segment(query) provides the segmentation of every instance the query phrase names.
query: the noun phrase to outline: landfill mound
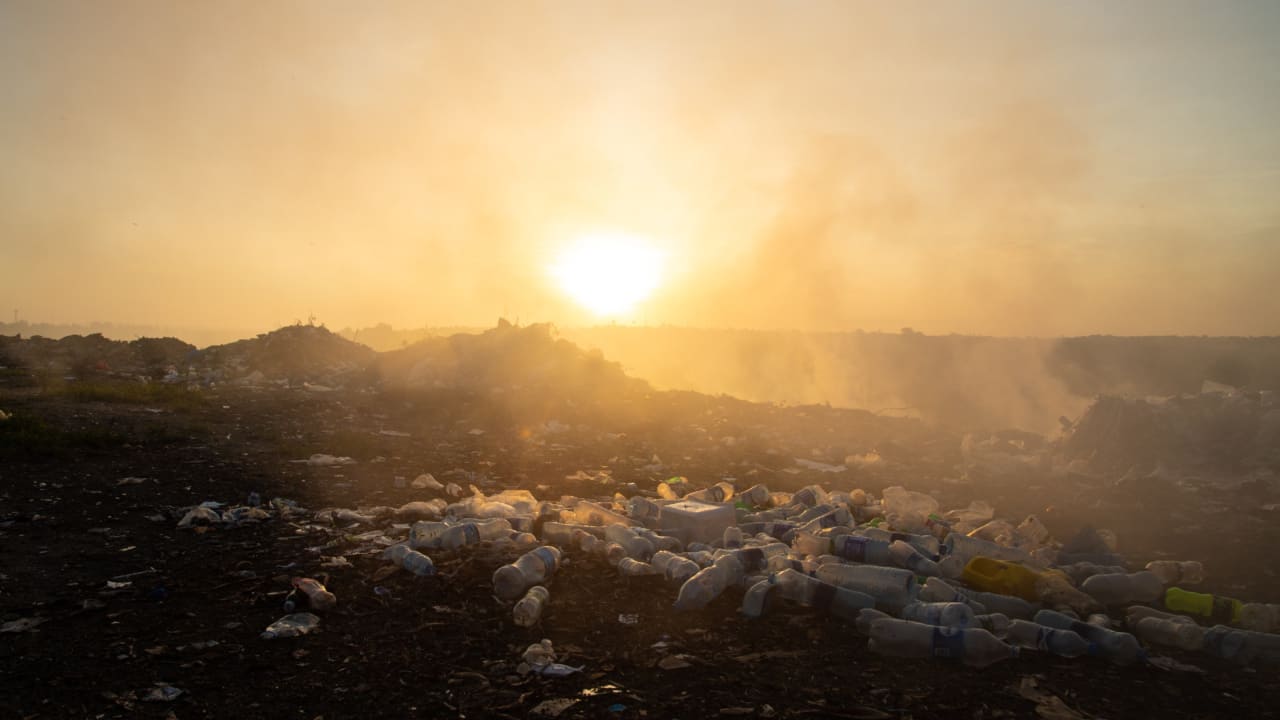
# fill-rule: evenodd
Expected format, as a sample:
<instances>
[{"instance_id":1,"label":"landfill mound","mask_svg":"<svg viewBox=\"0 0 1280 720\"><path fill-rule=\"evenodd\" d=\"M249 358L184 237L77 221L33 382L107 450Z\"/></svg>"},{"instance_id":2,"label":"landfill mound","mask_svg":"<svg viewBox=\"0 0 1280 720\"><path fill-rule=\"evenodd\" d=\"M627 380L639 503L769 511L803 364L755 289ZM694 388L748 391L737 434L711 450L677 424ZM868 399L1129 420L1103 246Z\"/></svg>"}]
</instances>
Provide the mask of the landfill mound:
<instances>
[{"instance_id":1,"label":"landfill mound","mask_svg":"<svg viewBox=\"0 0 1280 720\"><path fill-rule=\"evenodd\" d=\"M1272 391L1243 391L1227 388L1190 395L1180 395L1154 400L1107 396L1097 398L1067 432L1061 442L1061 450L1066 460L1084 460L1094 472L1150 472L1158 467L1235 474L1264 469L1280 472L1280 407Z\"/></svg>"},{"instance_id":2,"label":"landfill mound","mask_svg":"<svg viewBox=\"0 0 1280 720\"><path fill-rule=\"evenodd\" d=\"M479 334L461 334L424 340L406 348L381 354L378 359L379 373L385 386L401 388L467 388L488 391L529 391L551 388L582 394L644 390L647 385L626 375L619 364L608 361L599 351L586 351L566 340L558 338L550 324L516 326L502 319L496 327Z\"/></svg>"},{"instance_id":3,"label":"landfill mound","mask_svg":"<svg viewBox=\"0 0 1280 720\"><path fill-rule=\"evenodd\" d=\"M312 383L326 388L361 382L376 353L368 347L345 339L322 326L298 324L284 327L255 337L205 349L198 360L201 366L215 369L228 380L251 384L282 381L294 384Z\"/></svg>"},{"instance_id":4,"label":"landfill mound","mask_svg":"<svg viewBox=\"0 0 1280 720\"><path fill-rule=\"evenodd\" d=\"M38 336L27 338L0 335L0 365L54 375L73 374L106 373L154 378L162 376L166 367L183 363L193 356L196 347L175 338L142 338L130 341L110 340L99 334L85 335L70 335L57 340Z\"/></svg>"}]
</instances>

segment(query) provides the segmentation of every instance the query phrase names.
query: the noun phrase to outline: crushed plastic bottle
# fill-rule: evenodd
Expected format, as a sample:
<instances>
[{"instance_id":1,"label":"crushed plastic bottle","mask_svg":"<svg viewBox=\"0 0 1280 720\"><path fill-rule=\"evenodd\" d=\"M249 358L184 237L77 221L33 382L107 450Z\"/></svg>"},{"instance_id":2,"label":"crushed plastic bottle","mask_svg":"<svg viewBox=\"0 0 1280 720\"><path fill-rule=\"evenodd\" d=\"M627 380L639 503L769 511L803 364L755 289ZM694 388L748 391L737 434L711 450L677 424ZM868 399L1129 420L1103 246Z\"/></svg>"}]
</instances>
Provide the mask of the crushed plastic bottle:
<instances>
[{"instance_id":1,"label":"crushed plastic bottle","mask_svg":"<svg viewBox=\"0 0 1280 720\"><path fill-rule=\"evenodd\" d=\"M400 562L401 566L406 570L420 577L431 576L435 574L436 570L433 562L429 557L418 551L414 550L408 550L403 556Z\"/></svg>"},{"instance_id":2,"label":"crushed plastic bottle","mask_svg":"<svg viewBox=\"0 0 1280 720\"><path fill-rule=\"evenodd\" d=\"M493 576L494 593L502 600L512 600L521 596L529 587L541 583L555 573L560 564L561 554L558 548L544 545L526 553L514 562L497 569Z\"/></svg>"},{"instance_id":3,"label":"crushed plastic bottle","mask_svg":"<svg viewBox=\"0 0 1280 720\"><path fill-rule=\"evenodd\" d=\"M522 599L517 602L513 608L513 620L516 625L522 627L531 627L539 621L545 606L549 603L550 595L548 590L544 586L536 585L528 590Z\"/></svg>"},{"instance_id":4,"label":"crushed plastic bottle","mask_svg":"<svg viewBox=\"0 0 1280 720\"><path fill-rule=\"evenodd\" d=\"M1177 561L1159 560L1147 563L1145 569L1156 574L1165 585L1183 584L1188 585L1195 585L1203 581L1204 575L1204 569L1202 563L1195 561Z\"/></svg>"},{"instance_id":5,"label":"crushed plastic bottle","mask_svg":"<svg viewBox=\"0 0 1280 720\"><path fill-rule=\"evenodd\" d=\"M305 612L287 615L270 624L260 636L263 640L290 638L306 635L319 626L320 618L314 614Z\"/></svg>"},{"instance_id":6,"label":"crushed plastic bottle","mask_svg":"<svg viewBox=\"0 0 1280 720\"><path fill-rule=\"evenodd\" d=\"M1069 658L1078 657L1092 652L1092 645L1083 637L1074 631L1049 627L1026 620L1016 619L1010 622L1005 634L1006 641L1019 646Z\"/></svg>"},{"instance_id":7,"label":"crushed plastic bottle","mask_svg":"<svg viewBox=\"0 0 1280 720\"><path fill-rule=\"evenodd\" d=\"M1190 651L1202 650L1205 640L1205 629L1193 623L1185 623L1157 617L1147 617L1138 621L1134 627L1134 634L1145 643L1174 647Z\"/></svg>"},{"instance_id":8,"label":"crushed plastic bottle","mask_svg":"<svg viewBox=\"0 0 1280 720\"><path fill-rule=\"evenodd\" d=\"M980 668L1018 656L1018 648L1005 643L986 630L935 626L895 619L879 619L871 623L869 631L870 637L868 647L873 652L894 657L915 658L944 658L958 661L968 666Z\"/></svg>"},{"instance_id":9,"label":"crushed plastic bottle","mask_svg":"<svg viewBox=\"0 0 1280 720\"><path fill-rule=\"evenodd\" d=\"M319 581L311 578L295 577L290 580L293 587L299 594L305 597L307 607L319 612L323 612L333 609L337 603L337 597L331 592ZM285 609L292 612L290 608Z\"/></svg>"},{"instance_id":10,"label":"crushed plastic bottle","mask_svg":"<svg viewBox=\"0 0 1280 720\"><path fill-rule=\"evenodd\" d=\"M902 531L924 533L928 531L927 523L930 516L936 514L939 508L937 500L926 494L910 491L898 485L884 489L881 501L885 518L893 528Z\"/></svg>"},{"instance_id":11,"label":"crushed plastic bottle","mask_svg":"<svg viewBox=\"0 0 1280 720\"><path fill-rule=\"evenodd\" d=\"M1080 589L1091 596L1101 604L1109 606L1139 602L1144 603L1154 602L1160 598L1164 591L1164 584L1158 575L1150 571L1143 571L1138 573L1128 574L1100 574L1089 577L1080 585Z\"/></svg>"},{"instance_id":12,"label":"crushed plastic bottle","mask_svg":"<svg viewBox=\"0 0 1280 720\"><path fill-rule=\"evenodd\" d=\"M1118 632L1077 620L1053 610L1042 610L1035 615L1034 621L1038 624L1057 629L1073 631L1098 647L1100 653L1119 665L1128 665L1140 659L1145 659L1145 653L1134 636L1128 633Z\"/></svg>"}]
</instances>

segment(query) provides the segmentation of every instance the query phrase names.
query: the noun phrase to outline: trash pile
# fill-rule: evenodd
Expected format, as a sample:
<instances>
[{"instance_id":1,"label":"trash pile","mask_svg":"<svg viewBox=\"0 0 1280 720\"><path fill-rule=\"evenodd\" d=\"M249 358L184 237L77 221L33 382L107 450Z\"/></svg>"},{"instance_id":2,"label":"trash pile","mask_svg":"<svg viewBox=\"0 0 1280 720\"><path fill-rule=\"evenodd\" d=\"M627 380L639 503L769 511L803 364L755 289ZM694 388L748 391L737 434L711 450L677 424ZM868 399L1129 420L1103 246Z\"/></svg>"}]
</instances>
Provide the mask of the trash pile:
<instances>
[{"instance_id":1,"label":"trash pile","mask_svg":"<svg viewBox=\"0 0 1280 720\"><path fill-rule=\"evenodd\" d=\"M529 490L511 489L488 495L472 485L471 495L451 503L440 497L393 507L319 510L294 528L300 534L323 529L333 540L309 551L339 555L323 563L339 572L355 557L379 558L384 564L374 579L402 570L424 579L438 576L435 558L471 552L471 561L493 557L492 593L521 629L540 625L545 609L555 601L555 578L576 558L602 558L622 576L671 594L675 611L698 612L726 594L741 595L741 614L762 619L781 602L802 606L855 626L875 653L904 658L944 658L979 668L1017 657L1024 649L1063 657L1102 656L1119 665L1163 661L1153 653L1170 649L1198 652L1239 664L1280 662L1280 605L1252 603L1187 590L1205 579L1200 562L1156 560L1139 569L1115 551L1115 534L1088 526L1065 542L1056 541L1036 515L1016 523L996 516L995 508L981 501L944 512L934 497L894 485L876 497L860 489L830 492L815 484L794 492L772 492L761 483L739 491L731 478L697 490L682 476L628 497L537 499ZM266 640L311 633L339 601L319 579L294 577L283 616L262 633ZM556 664L549 641L528 647L524 666L539 674L567 674L578 669ZM272 501L281 517L306 512ZM203 505L189 511L204 517Z\"/></svg>"}]
</instances>

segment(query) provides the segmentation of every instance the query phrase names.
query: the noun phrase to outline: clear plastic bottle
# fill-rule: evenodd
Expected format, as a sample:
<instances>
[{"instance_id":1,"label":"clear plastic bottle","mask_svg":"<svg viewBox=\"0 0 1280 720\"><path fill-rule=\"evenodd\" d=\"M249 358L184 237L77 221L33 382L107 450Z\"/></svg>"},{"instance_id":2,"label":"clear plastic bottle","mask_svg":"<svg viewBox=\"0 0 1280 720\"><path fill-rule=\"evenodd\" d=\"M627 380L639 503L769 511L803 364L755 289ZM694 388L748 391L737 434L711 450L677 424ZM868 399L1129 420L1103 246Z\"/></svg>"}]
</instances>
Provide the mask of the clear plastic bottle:
<instances>
[{"instance_id":1,"label":"clear plastic bottle","mask_svg":"<svg viewBox=\"0 0 1280 720\"><path fill-rule=\"evenodd\" d=\"M743 544L743 534L741 529L736 526L730 526L724 530L722 541L722 547L729 549L734 549L741 548Z\"/></svg>"},{"instance_id":2,"label":"clear plastic bottle","mask_svg":"<svg viewBox=\"0 0 1280 720\"><path fill-rule=\"evenodd\" d=\"M828 498L828 494L824 489L817 485L810 485L792 494L788 502L795 504L800 504L811 507L826 503Z\"/></svg>"},{"instance_id":3,"label":"clear plastic bottle","mask_svg":"<svg viewBox=\"0 0 1280 720\"><path fill-rule=\"evenodd\" d=\"M757 484L739 494L740 500L752 507L763 507L768 504L770 497L770 491L764 484Z\"/></svg>"},{"instance_id":4,"label":"clear plastic bottle","mask_svg":"<svg viewBox=\"0 0 1280 720\"><path fill-rule=\"evenodd\" d=\"M1216 625L1204 633L1204 650L1216 657L1243 665L1247 665L1257 660L1269 663L1280 663L1280 635L1271 634L1235 629L1221 625Z\"/></svg>"},{"instance_id":5,"label":"clear plastic bottle","mask_svg":"<svg viewBox=\"0 0 1280 720\"><path fill-rule=\"evenodd\" d=\"M942 547L938 539L932 536L900 532L893 532L879 528L870 527L856 529L856 534L873 539L889 543L896 541L902 541L911 545L928 558L939 558Z\"/></svg>"},{"instance_id":6,"label":"clear plastic bottle","mask_svg":"<svg viewBox=\"0 0 1280 720\"><path fill-rule=\"evenodd\" d=\"M594 534L583 530L575 530L573 534L573 544L585 553L594 555L599 554L604 554L606 543Z\"/></svg>"},{"instance_id":7,"label":"clear plastic bottle","mask_svg":"<svg viewBox=\"0 0 1280 720\"><path fill-rule=\"evenodd\" d=\"M475 522L467 522L452 526L438 537L439 548L453 549L486 541L490 541L507 536L512 528L509 522L501 517Z\"/></svg>"},{"instance_id":8,"label":"clear plastic bottle","mask_svg":"<svg viewBox=\"0 0 1280 720\"><path fill-rule=\"evenodd\" d=\"M1280 631L1280 604L1244 603L1241 607L1239 619L1239 623L1242 628L1256 632L1273 633Z\"/></svg>"},{"instance_id":9,"label":"clear plastic bottle","mask_svg":"<svg viewBox=\"0 0 1280 720\"><path fill-rule=\"evenodd\" d=\"M628 557L627 549L615 542L606 542L603 547L603 554L607 562L611 565L616 567L622 560Z\"/></svg>"},{"instance_id":10,"label":"clear plastic bottle","mask_svg":"<svg viewBox=\"0 0 1280 720\"><path fill-rule=\"evenodd\" d=\"M1125 574L1129 572L1123 567L1119 566L1103 565L1087 562L1077 562L1056 568L1068 576L1074 584L1079 585L1092 576L1118 573Z\"/></svg>"},{"instance_id":11,"label":"clear plastic bottle","mask_svg":"<svg viewBox=\"0 0 1280 720\"><path fill-rule=\"evenodd\" d=\"M788 569L772 576L771 582L777 586L777 595L803 606L813 608L837 618L851 622L856 621L859 610L874 607L875 599L863 593L830 584L796 571Z\"/></svg>"},{"instance_id":12,"label":"clear plastic bottle","mask_svg":"<svg viewBox=\"0 0 1280 720\"><path fill-rule=\"evenodd\" d=\"M952 532L948 534L942 546L944 550L943 554L954 559L962 565L975 557L982 556L1004 561L1020 563L1032 567L1041 567L1043 563L1038 563L1025 551L1015 548L1003 546L996 543Z\"/></svg>"},{"instance_id":13,"label":"clear plastic bottle","mask_svg":"<svg viewBox=\"0 0 1280 720\"><path fill-rule=\"evenodd\" d=\"M522 599L516 603L513 609L513 620L516 625L522 627L531 627L538 622L545 607L549 602L549 591L541 585L536 585L528 590Z\"/></svg>"},{"instance_id":14,"label":"clear plastic bottle","mask_svg":"<svg viewBox=\"0 0 1280 720\"><path fill-rule=\"evenodd\" d=\"M1135 627L1140 620L1149 617L1155 617L1186 624L1196 624L1194 620L1186 616L1169 613L1144 605L1135 605L1128 608L1126 612L1126 627Z\"/></svg>"},{"instance_id":15,"label":"clear plastic bottle","mask_svg":"<svg viewBox=\"0 0 1280 720\"><path fill-rule=\"evenodd\" d=\"M448 523L435 521L423 521L412 524L409 540L409 547L412 549L439 548L439 538L454 525Z\"/></svg>"},{"instance_id":16,"label":"clear plastic bottle","mask_svg":"<svg viewBox=\"0 0 1280 720\"><path fill-rule=\"evenodd\" d=\"M708 503L714 503L727 502L733 497L735 490L733 485L728 482L722 481L714 485L704 489L687 494L684 499Z\"/></svg>"},{"instance_id":17,"label":"clear plastic bottle","mask_svg":"<svg viewBox=\"0 0 1280 720\"><path fill-rule=\"evenodd\" d=\"M885 541L857 535L836 535L829 543L829 552L837 556L854 562L878 565L888 565L893 563L890 551L890 543Z\"/></svg>"},{"instance_id":18,"label":"clear plastic bottle","mask_svg":"<svg viewBox=\"0 0 1280 720\"><path fill-rule=\"evenodd\" d=\"M295 577L290 580L296 591L306 597L307 606L315 611L322 612L330 610L337 605L337 597L331 592L319 581L311 578Z\"/></svg>"},{"instance_id":19,"label":"clear plastic bottle","mask_svg":"<svg viewBox=\"0 0 1280 720\"><path fill-rule=\"evenodd\" d=\"M877 620L884 619L894 619L891 615L873 608L865 608L860 611L855 623L856 632L864 636L870 636L870 626Z\"/></svg>"},{"instance_id":20,"label":"clear plastic bottle","mask_svg":"<svg viewBox=\"0 0 1280 720\"><path fill-rule=\"evenodd\" d=\"M1141 658L1145 658L1145 653L1134 636L1128 633L1118 632L1074 619L1053 610L1041 610L1035 615L1034 622L1052 628L1073 631L1098 647L1100 653L1106 656L1114 662L1121 665L1128 665Z\"/></svg>"},{"instance_id":21,"label":"clear plastic bottle","mask_svg":"<svg viewBox=\"0 0 1280 720\"><path fill-rule=\"evenodd\" d=\"M1048 627L1031 621L1016 619L1010 622L1005 634L1006 641L1019 646L1053 654L1058 656L1072 658L1091 653L1092 646L1086 639L1073 631Z\"/></svg>"},{"instance_id":22,"label":"clear plastic bottle","mask_svg":"<svg viewBox=\"0 0 1280 720\"><path fill-rule=\"evenodd\" d=\"M640 561L630 557L624 557L619 562L617 566L618 573L623 576L630 577L635 577L657 575L663 574L651 564L647 562Z\"/></svg>"},{"instance_id":23,"label":"clear plastic bottle","mask_svg":"<svg viewBox=\"0 0 1280 720\"><path fill-rule=\"evenodd\" d=\"M892 561L899 566L910 570L917 575L928 576L936 576L940 574L937 564L920 554L912 545L900 540L895 540L889 546L889 554Z\"/></svg>"},{"instance_id":24,"label":"clear plastic bottle","mask_svg":"<svg viewBox=\"0 0 1280 720\"><path fill-rule=\"evenodd\" d=\"M831 538L820 536L811 532L803 531L797 531L792 541L792 546L795 550L803 555L819 555L831 552L832 544Z\"/></svg>"},{"instance_id":25,"label":"clear plastic bottle","mask_svg":"<svg viewBox=\"0 0 1280 720\"><path fill-rule=\"evenodd\" d=\"M674 606L676 610L695 610L706 606L722 594L729 586L739 583L744 575L744 570L736 554L728 554L718 558L714 564L701 570L686 581L681 587Z\"/></svg>"},{"instance_id":26,"label":"clear plastic bottle","mask_svg":"<svg viewBox=\"0 0 1280 720\"><path fill-rule=\"evenodd\" d=\"M819 566L815 575L819 580L867 594L875 598L877 607L888 612L897 612L914 600L918 587L913 573L906 569L872 565L852 565L831 563Z\"/></svg>"},{"instance_id":27,"label":"clear plastic bottle","mask_svg":"<svg viewBox=\"0 0 1280 720\"><path fill-rule=\"evenodd\" d=\"M848 528L853 522L853 518L847 509L843 507L838 507L805 522L798 530L815 533L825 529L840 527Z\"/></svg>"},{"instance_id":28,"label":"clear plastic bottle","mask_svg":"<svg viewBox=\"0 0 1280 720\"><path fill-rule=\"evenodd\" d=\"M1004 638L1011 621L1005 614L998 613L975 614L974 619L977 624L976 626L988 631L1000 638Z\"/></svg>"},{"instance_id":29,"label":"clear plastic bottle","mask_svg":"<svg viewBox=\"0 0 1280 720\"><path fill-rule=\"evenodd\" d=\"M1148 617L1138 621L1134 627L1134 634L1145 643L1174 647L1190 651L1198 651L1204 646L1205 629L1195 624L1184 623L1157 617Z\"/></svg>"},{"instance_id":30,"label":"clear plastic bottle","mask_svg":"<svg viewBox=\"0 0 1280 720\"><path fill-rule=\"evenodd\" d=\"M1018 648L1005 643L986 630L935 626L895 619L879 619L871 623L869 632L870 636L868 647L873 652L894 657L915 658L935 657L956 660L968 666L981 668L1018 655Z\"/></svg>"},{"instance_id":31,"label":"clear plastic bottle","mask_svg":"<svg viewBox=\"0 0 1280 720\"><path fill-rule=\"evenodd\" d=\"M701 569L697 562L668 551L659 551L652 557L651 564L671 583L682 583L695 574Z\"/></svg>"},{"instance_id":32,"label":"clear plastic bottle","mask_svg":"<svg viewBox=\"0 0 1280 720\"><path fill-rule=\"evenodd\" d=\"M544 543L563 547L574 543L575 533L579 531L602 535L603 528L589 528L585 526L563 523L555 521L544 522L542 529L542 539Z\"/></svg>"},{"instance_id":33,"label":"clear plastic bottle","mask_svg":"<svg viewBox=\"0 0 1280 720\"><path fill-rule=\"evenodd\" d=\"M740 528L745 535L756 535L763 533L776 539L781 540L783 536L794 530L798 526L794 523L781 521L755 521L746 523L740 524Z\"/></svg>"},{"instance_id":34,"label":"clear plastic bottle","mask_svg":"<svg viewBox=\"0 0 1280 720\"><path fill-rule=\"evenodd\" d=\"M1164 592L1164 584L1155 573L1147 571L1130 574L1100 574L1089 577L1080 585L1080 589L1091 596L1101 604L1109 606L1139 602L1148 603L1157 601Z\"/></svg>"},{"instance_id":35,"label":"clear plastic bottle","mask_svg":"<svg viewBox=\"0 0 1280 720\"><path fill-rule=\"evenodd\" d=\"M404 555L400 562L401 566L406 570L418 576L431 576L435 574L436 570L432 561L429 557L418 551L414 550L408 550Z\"/></svg>"},{"instance_id":36,"label":"clear plastic bottle","mask_svg":"<svg viewBox=\"0 0 1280 720\"><path fill-rule=\"evenodd\" d=\"M493 575L494 593L501 599L509 601L519 597L532 585L539 584L555 573L559 566L561 555L559 549L551 546L541 546L524 554L513 563L498 568Z\"/></svg>"},{"instance_id":37,"label":"clear plastic bottle","mask_svg":"<svg viewBox=\"0 0 1280 720\"><path fill-rule=\"evenodd\" d=\"M788 546L782 543L772 543L767 545L727 551L722 549L719 554L735 554L746 572L758 571L766 569L771 558L781 556L786 556L789 551Z\"/></svg>"},{"instance_id":38,"label":"clear plastic bottle","mask_svg":"<svg viewBox=\"0 0 1280 720\"><path fill-rule=\"evenodd\" d=\"M904 607L901 613L903 619L930 625L966 628L979 626L972 611L966 604L958 602L924 603L918 601L909 604Z\"/></svg>"},{"instance_id":39,"label":"clear plastic bottle","mask_svg":"<svg viewBox=\"0 0 1280 720\"><path fill-rule=\"evenodd\" d=\"M1202 563L1195 561L1177 561L1159 560L1150 562L1146 565L1145 569L1156 574L1165 585L1195 585L1203 581L1204 571Z\"/></svg>"},{"instance_id":40,"label":"clear plastic bottle","mask_svg":"<svg viewBox=\"0 0 1280 720\"><path fill-rule=\"evenodd\" d=\"M606 526L605 533L606 540L618 544L625 550L626 556L645 561L652 557L655 550L654 544L646 538L639 536L629 528L618 525Z\"/></svg>"},{"instance_id":41,"label":"clear plastic bottle","mask_svg":"<svg viewBox=\"0 0 1280 720\"><path fill-rule=\"evenodd\" d=\"M988 610L986 606L970 597L969 590L962 591L955 588L942 579L935 577L930 577L918 591L918 597L920 601L929 602L961 602L967 604L976 615L986 614Z\"/></svg>"},{"instance_id":42,"label":"clear plastic bottle","mask_svg":"<svg viewBox=\"0 0 1280 720\"><path fill-rule=\"evenodd\" d=\"M640 496L634 496L628 502L628 511L631 518L637 521L644 523L652 522L657 520L661 511L661 506L657 503L647 498Z\"/></svg>"},{"instance_id":43,"label":"clear plastic bottle","mask_svg":"<svg viewBox=\"0 0 1280 720\"><path fill-rule=\"evenodd\" d=\"M386 548L381 555L382 559L390 561L398 565L402 563L404 557L411 549L407 543L397 543Z\"/></svg>"},{"instance_id":44,"label":"clear plastic bottle","mask_svg":"<svg viewBox=\"0 0 1280 720\"><path fill-rule=\"evenodd\" d=\"M312 613L293 613L285 616L270 624L260 636L261 639L273 639L290 638L308 634L319 625L320 618Z\"/></svg>"}]
</instances>

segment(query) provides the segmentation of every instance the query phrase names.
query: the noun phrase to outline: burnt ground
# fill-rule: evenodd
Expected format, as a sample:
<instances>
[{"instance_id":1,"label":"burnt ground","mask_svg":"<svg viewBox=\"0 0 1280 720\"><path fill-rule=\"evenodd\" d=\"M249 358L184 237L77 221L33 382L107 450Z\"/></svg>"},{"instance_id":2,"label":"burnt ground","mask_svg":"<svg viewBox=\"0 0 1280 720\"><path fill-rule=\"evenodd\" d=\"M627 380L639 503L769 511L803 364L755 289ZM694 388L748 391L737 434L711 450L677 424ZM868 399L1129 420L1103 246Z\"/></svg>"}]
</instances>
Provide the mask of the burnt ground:
<instances>
[{"instance_id":1,"label":"burnt ground","mask_svg":"<svg viewBox=\"0 0 1280 720\"><path fill-rule=\"evenodd\" d=\"M783 607L754 622L738 615L741 592L733 590L700 612L677 614L670 608L677 590L658 579L622 579L604 562L573 552L549 585L553 599L539 627L521 630L489 590L492 571L516 553L489 546L431 554L441 573L428 579L386 571L376 555L352 556L350 568L320 568L321 559L355 547L342 531L297 520L198 531L177 529L173 512L206 500L241 504L250 492L293 499L309 509L399 504L438 495L396 485L428 471L442 482L531 489L539 498L610 496L630 481L648 491L659 478L680 473L703 485L727 475L789 491L814 482L875 492L893 483L937 494L946 509L984 498L1008 519L1036 511L1060 540L1087 523L1116 530L1122 551L1138 564L1160 557L1202 559L1210 577L1204 588L1252 600L1277 600L1280 588L1271 554L1280 538L1273 512L1246 490L1118 495L1086 480L963 478L956 468L958 438L911 423L822 407L780 408L679 393L640 395L606 416L567 401L517 409L500 397L462 392L400 394L228 389L185 391L121 388L104 379L105 390L55 391L13 383L0 390L0 408L15 416L0 423L0 623L33 616L46 620L32 631L0 634L0 717L86 717L522 717L555 711L544 700L572 701L559 717L705 717L964 718L1037 717L1037 703L1019 691L1028 680L1084 717L1271 717L1280 705L1274 668L1240 669L1197 655L1172 654L1201 672L1114 666L1098 658L1063 660L1031 653L980 671L935 661L900 661L872 655L851 628L798 607ZM258 634L278 616L290 574L324 574L340 601L314 635L288 640L261 641ZM523 648L544 637L552 640L561 661L585 670L559 680L516 674ZM880 466L837 474L785 472L796 455L831 462L874 448L888 460ZM353 456L357 465L328 469L293 462L319 452ZM184 691L172 702L142 701L159 682ZM613 481L567 481L565 475L608 468ZM551 418L575 426L565 433L543 435L537 423ZM644 469L656 453L666 467Z\"/></svg>"}]
</instances>

